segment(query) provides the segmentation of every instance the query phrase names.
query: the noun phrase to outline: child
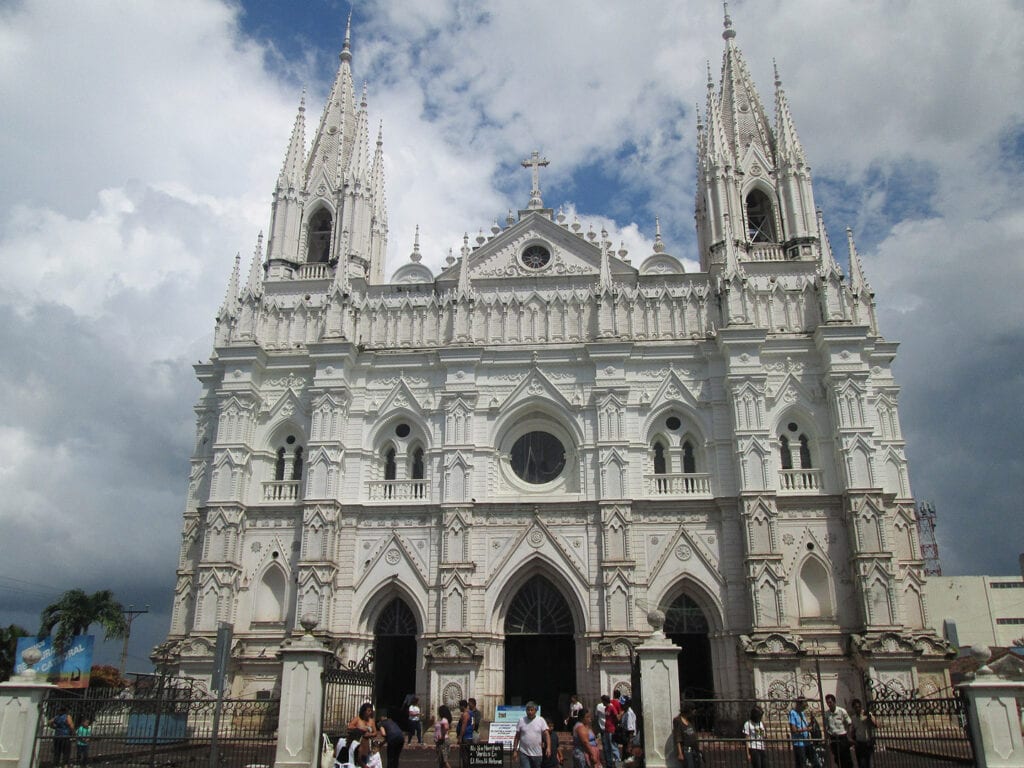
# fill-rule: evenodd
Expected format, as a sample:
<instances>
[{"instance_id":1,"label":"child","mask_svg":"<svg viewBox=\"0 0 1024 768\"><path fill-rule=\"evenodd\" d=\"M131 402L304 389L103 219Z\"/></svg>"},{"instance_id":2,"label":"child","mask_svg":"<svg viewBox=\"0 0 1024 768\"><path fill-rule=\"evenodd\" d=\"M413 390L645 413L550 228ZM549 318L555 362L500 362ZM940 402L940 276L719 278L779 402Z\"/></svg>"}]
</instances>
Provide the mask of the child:
<instances>
[{"instance_id":1,"label":"child","mask_svg":"<svg viewBox=\"0 0 1024 768\"><path fill-rule=\"evenodd\" d=\"M76 731L76 762L83 768L88 764L89 739L91 735L91 721L87 718L83 718L79 726Z\"/></svg>"}]
</instances>

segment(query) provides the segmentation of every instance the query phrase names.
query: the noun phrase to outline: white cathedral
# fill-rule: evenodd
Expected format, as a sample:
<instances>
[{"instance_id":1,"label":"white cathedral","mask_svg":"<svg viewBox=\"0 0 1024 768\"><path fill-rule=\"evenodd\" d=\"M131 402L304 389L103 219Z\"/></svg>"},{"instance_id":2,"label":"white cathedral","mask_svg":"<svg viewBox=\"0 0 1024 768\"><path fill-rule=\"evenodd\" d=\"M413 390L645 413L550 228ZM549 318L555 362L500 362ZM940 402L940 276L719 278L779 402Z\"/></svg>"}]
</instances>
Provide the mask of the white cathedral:
<instances>
[{"instance_id":1,"label":"white cathedral","mask_svg":"<svg viewBox=\"0 0 1024 768\"><path fill-rule=\"evenodd\" d=\"M774 122L769 120L726 16L721 84L709 83L706 110L699 124L695 208L700 271L687 274L657 234L652 254L634 263L600 234L545 207L537 175L546 160L532 154L533 192L525 208L464 245L436 276L421 260L419 245L388 280L384 270L388 227L381 136L371 146L365 95L355 100L348 32L331 93L308 153L301 105L275 188L265 255L261 239L244 282L237 261L216 321L214 351L196 370L202 384L170 635L155 655L178 674L210 679L217 624L232 623L231 692L242 697L276 688L281 667L274 653L306 617L337 656L355 660L374 648L377 702L390 705L415 692L428 708L474 695L488 717L496 704L534 699L558 709L574 691L587 703L618 686L630 690L631 649L650 634L646 607L665 611L667 635L680 645L680 685L688 697L752 697L792 691L812 665L840 699L862 694L865 676L915 690L944 687L947 645L929 629L919 545L892 368L897 346L878 333L873 296L851 237L844 275L814 204L811 173L777 75Z\"/></svg>"}]
</instances>

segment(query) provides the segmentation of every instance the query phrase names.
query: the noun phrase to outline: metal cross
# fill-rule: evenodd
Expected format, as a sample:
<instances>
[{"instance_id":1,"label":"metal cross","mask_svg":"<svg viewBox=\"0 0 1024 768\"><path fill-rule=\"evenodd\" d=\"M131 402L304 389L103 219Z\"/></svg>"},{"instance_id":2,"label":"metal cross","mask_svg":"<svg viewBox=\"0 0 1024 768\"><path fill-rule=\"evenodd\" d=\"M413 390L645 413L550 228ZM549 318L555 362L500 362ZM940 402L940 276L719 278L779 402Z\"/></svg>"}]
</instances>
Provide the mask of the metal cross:
<instances>
[{"instance_id":1,"label":"metal cross","mask_svg":"<svg viewBox=\"0 0 1024 768\"><path fill-rule=\"evenodd\" d=\"M533 151L528 159L522 161L521 165L526 168L531 168L532 176L532 184L531 197L528 207L532 209L539 209L543 208L543 203L541 199L541 192L539 184L539 168L549 166L549 161L545 158L541 158L539 151Z\"/></svg>"}]
</instances>

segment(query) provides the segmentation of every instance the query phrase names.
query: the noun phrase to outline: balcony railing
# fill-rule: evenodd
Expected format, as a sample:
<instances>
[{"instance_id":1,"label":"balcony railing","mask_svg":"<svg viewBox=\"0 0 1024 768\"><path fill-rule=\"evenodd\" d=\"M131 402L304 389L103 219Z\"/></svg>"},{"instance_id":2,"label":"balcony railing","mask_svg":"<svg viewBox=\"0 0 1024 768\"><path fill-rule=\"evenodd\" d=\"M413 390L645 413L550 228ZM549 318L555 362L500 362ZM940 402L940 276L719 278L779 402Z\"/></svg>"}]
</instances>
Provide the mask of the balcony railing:
<instances>
[{"instance_id":1,"label":"balcony railing","mask_svg":"<svg viewBox=\"0 0 1024 768\"><path fill-rule=\"evenodd\" d=\"M820 491L822 487L822 469L784 469L779 471L779 491L793 493L816 492Z\"/></svg>"},{"instance_id":2,"label":"balcony railing","mask_svg":"<svg viewBox=\"0 0 1024 768\"><path fill-rule=\"evenodd\" d=\"M324 279L330 277L329 267L327 263L305 263L300 265L298 272L298 279Z\"/></svg>"},{"instance_id":3,"label":"balcony railing","mask_svg":"<svg viewBox=\"0 0 1024 768\"><path fill-rule=\"evenodd\" d=\"M265 502L273 502L277 503L286 502L292 502L300 499L300 487L301 481L297 480L289 481L271 481L263 483L263 498Z\"/></svg>"},{"instance_id":4,"label":"balcony railing","mask_svg":"<svg viewBox=\"0 0 1024 768\"><path fill-rule=\"evenodd\" d=\"M369 486L369 501L393 501L397 502L428 501L427 479L413 479L411 480L398 480L370 481Z\"/></svg>"},{"instance_id":5,"label":"balcony railing","mask_svg":"<svg viewBox=\"0 0 1024 768\"><path fill-rule=\"evenodd\" d=\"M695 473L678 473L676 474L664 474L646 475L645 478L648 496L698 496L705 497L711 495L711 474Z\"/></svg>"},{"instance_id":6,"label":"balcony railing","mask_svg":"<svg viewBox=\"0 0 1024 768\"><path fill-rule=\"evenodd\" d=\"M749 249L749 258L754 261L783 261L787 259L785 253L780 245L769 243L752 243Z\"/></svg>"}]
</instances>

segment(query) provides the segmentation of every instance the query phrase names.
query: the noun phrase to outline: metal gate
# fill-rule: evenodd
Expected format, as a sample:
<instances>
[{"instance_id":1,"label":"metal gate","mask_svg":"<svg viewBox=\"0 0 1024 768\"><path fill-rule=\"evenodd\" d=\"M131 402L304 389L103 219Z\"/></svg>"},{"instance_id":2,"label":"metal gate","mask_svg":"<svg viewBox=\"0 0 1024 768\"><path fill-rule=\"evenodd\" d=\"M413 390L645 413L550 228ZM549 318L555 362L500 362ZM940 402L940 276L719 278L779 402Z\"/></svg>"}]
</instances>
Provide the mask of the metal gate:
<instances>
[{"instance_id":1,"label":"metal gate","mask_svg":"<svg viewBox=\"0 0 1024 768\"><path fill-rule=\"evenodd\" d=\"M965 698L954 689L948 688L923 696L907 691L896 682L879 682L868 677L865 681L867 709L877 720L874 765L878 768L916 768L922 766L941 768L976 765L968 724Z\"/></svg>"},{"instance_id":2,"label":"metal gate","mask_svg":"<svg viewBox=\"0 0 1024 768\"><path fill-rule=\"evenodd\" d=\"M323 709L321 719L321 732L329 737L334 744L346 732L348 723L357 713L360 706L365 702L372 701L374 682L374 652L372 648L358 661L341 662L332 657L322 675L323 691Z\"/></svg>"},{"instance_id":3,"label":"metal gate","mask_svg":"<svg viewBox=\"0 0 1024 768\"><path fill-rule=\"evenodd\" d=\"M64 763L81 764L76 737L58 738L53 726L54 718L64 711L76 727L88 719L92 731L86 742L89 763L142 766L189 765L210 764L212 750L216 749L218 766L225 768L273 764L279 708L279 699L224 699L219 701L196 681L162 676L152 676L137 682L131 695L124 693L114 696L78 696L68 691L54 691L41 703L33 765L40 768L54 765L59 756Z\"/></svg>"}]
</instances>

